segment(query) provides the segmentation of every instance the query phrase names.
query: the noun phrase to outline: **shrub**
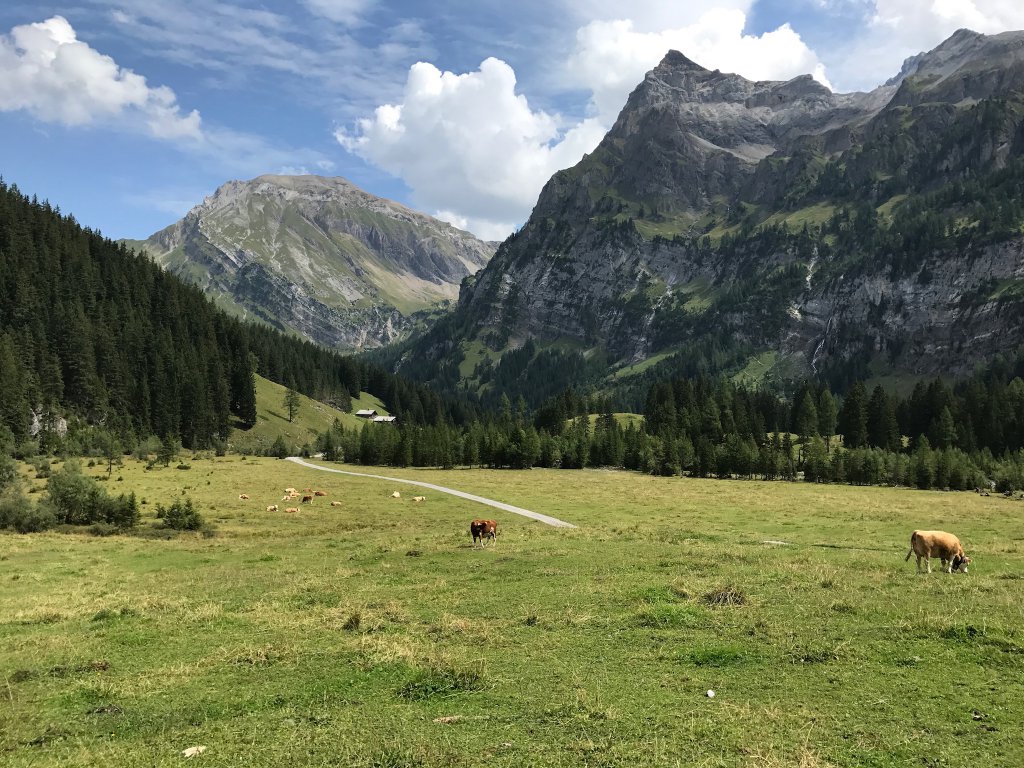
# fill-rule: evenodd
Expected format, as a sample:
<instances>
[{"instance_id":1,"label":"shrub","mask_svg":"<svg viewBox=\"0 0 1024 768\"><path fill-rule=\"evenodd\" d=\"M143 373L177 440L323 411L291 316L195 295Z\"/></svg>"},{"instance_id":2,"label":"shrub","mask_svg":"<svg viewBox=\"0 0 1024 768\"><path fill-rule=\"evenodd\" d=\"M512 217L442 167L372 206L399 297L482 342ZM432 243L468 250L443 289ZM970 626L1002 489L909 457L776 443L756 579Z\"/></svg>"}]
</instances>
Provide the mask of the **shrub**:
<instances>
[{"instance_id":1,"label":"shrub","mask_svg":"<svg viewBox=\"0 0 1024 768\"><path fill-rule=\"evenodd\" d=\"M204 521L190 498L184 499L177 499L168 507L157 505L157 517L163 520L163 527L177 530L189 530L193 531L200 530L204 525Z\"/></svg>"},{"instance_id":2,"label":"shrub","mask_svg":"<svg viewBox=\"0 0 1024 768\"><path fill-rule=\"evenodd\" d=\"M51 507L47 503L33 504L21 493L9 492L0 497L0 528L10 527L21 533L31 533L43 531L51 528L57 523Z\"/></svg>"},{"instance_id":3,"label":"shrub","mask_svg":"<svg viewBox=\"0 0 1024 768\"><path fill-rule=\"evenodd\" d=\"M68 462L65 467L51 475L47 489L58 522L73 525L90 525L96 523L106 523L122 529L134 527L138 522L140 515L135 495L112 497L107 494L94 479L84 476L76 463Z\"/></svg>"},{"instance_id":4,"label":"shrub","mask_svg":"<svg viewBox=\"0 0 1024 768\"><path fill-rule=\"evenodd\" d=\"M14 461L8 456L4 454L0 454L0 491L13 484L17 478L17 467Z\"/></svg>"},{"instance_id":5,"label":"shrub","mask_svg":"<svg viewBox=\"0 0 1024 768\"><path fill-rule=\"evenodd\" d=\"M287 458L290 454L289 448L285 442L283 436L278 435L271 447L269 451L269 455L281 459Z\"/></svg>"}]
</instances>

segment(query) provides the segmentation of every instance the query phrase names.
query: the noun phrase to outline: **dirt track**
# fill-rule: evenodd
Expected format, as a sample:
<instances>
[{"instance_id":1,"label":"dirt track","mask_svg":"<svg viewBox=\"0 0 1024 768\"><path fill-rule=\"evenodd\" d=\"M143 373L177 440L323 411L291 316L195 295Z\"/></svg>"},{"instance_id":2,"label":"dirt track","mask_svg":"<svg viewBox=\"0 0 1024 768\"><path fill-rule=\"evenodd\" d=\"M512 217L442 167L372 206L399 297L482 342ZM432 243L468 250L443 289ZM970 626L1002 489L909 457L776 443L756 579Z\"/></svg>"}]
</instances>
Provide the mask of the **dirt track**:
<instances>
[{"instance_id":1,"label":"dirt track","mask_svg":"<svg viewBox=\"0 0 1024 768\"><path fill-rule=\"evenodd\" d=\"M289 457L287 460L308 468L345 475L383 480L426 488L487 505L556 527L569 528L577 528L573 524L539 513L487 498L426 482L391 477L372 474L354 472L326 467L308 462L298 457Z\"/></svg>"}]
</instances>

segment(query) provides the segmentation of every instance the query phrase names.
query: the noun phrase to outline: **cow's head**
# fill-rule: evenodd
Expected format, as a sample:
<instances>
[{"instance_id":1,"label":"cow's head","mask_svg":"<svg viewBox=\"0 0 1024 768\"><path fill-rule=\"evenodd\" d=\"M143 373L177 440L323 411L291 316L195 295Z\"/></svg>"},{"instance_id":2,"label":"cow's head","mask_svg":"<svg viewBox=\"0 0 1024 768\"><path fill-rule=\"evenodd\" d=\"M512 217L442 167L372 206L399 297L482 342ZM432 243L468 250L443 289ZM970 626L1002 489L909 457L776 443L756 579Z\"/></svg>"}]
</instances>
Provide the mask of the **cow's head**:
<instances>
[{"instance_id":1,"label":"cow's head","mask_svg":"<svg viewBox=\"0 0 1024 768\"><path fill-rule=\"evenodd\" d=\"M954 572L959 571L963 573L967 573L968 566L971 561L969 557L964 554L955 555L951 564L951 571Z\"/></svg>"}]
</instances>

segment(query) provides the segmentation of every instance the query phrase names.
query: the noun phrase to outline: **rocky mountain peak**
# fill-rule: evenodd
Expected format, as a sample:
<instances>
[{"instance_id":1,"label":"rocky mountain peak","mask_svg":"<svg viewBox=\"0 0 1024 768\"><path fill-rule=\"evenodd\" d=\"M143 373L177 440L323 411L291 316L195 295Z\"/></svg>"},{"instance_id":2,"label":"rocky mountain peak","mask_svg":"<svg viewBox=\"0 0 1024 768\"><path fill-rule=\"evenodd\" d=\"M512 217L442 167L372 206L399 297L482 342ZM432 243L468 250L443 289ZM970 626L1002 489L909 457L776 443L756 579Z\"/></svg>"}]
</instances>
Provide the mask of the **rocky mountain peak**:
<instances>
[{"instance_id":1,"label":"rocky mountain peak","mask_svg":"<svg viewBox=\"0 0 1024 768\"><path fill-rule=\"evenodd\" d=\"M899 92L893 101L894 105L904 105L928 100L954 102L965 99L976 101L1024 84L1024 31L1013 31L992 35L986 35L962 28L931 51L920 53L905 60L899 74L886 84L900 86Z\"/></svg>"},{"instance_id":2,"label":"rocky mountain peak","mask_svg":"<svg viewBox=\"0 0 1024 768\"><path fill-rule=\"evenodd\" d=\"M806 74L787 81L752 81L736 74L709 70L678 51L670 51L633 91L608 135L589 156L549 180L528 222L462 292L459 330L499 353L531 337L539 343L573 342L603 350L615 361L635 361L677 349L697 350L742 345L778 356L781 371L819 370L828 358L922 372L944 365L968 367L1008 342L1021 343L1020 321L1010 320L1009 299L1024 294L1019 225L1012 226L1020 201L1001 202L992 188L1007 168L1019 171L1024 140L1024 32L988 36L962 29L934 50L908 59L899 77L868 93L836 94ZM937 208L934 222L914 207ZM902 214L908 228L887 229ZM435 348L450 351L450 333Z\"/></svg>"},{"instance_id":3,"label":"rocky mountain peak","mask_svg":"<svg viewBox=\"0 0 1024 768\"><path fill-rule=\"evenodd\" d=\"M331 347L354 348L373 347L392 340L411 323L410 315L457 298L460 281L485 266L495 247L450 225L364 191L342 177L265 175L249 180L229 180L190 211L185 218L149 238L144 247L162 266L201 286L224 306L244 316L253 315Z\"/></svg>"}]
</instances>

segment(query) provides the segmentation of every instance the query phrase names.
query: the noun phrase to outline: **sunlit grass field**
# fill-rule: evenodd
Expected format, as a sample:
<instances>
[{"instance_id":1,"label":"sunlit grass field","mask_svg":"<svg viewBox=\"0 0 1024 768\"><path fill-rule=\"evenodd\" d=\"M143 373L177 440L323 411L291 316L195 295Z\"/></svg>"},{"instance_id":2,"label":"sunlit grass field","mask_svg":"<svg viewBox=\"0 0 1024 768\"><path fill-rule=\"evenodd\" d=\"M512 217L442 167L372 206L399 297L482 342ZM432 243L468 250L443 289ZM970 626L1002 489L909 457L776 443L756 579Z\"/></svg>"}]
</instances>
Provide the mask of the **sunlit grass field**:
<instances>
[{"instance_id":1,"label":"sunlit grass field","mask_svg":"<svg viewBox=\"0 0 1024 768\"><path fill-rule=\"evenodd\" d=\"M217 536L98 538L76 534L0 535L0 764L7 766L178 766L185 748L205 745L199 766L1024 766L1024 503L995 497L895 489L650 477L626 472L352 469L422 479L501 500L576 523L577 530L557 529L428 490L422 505L408 499L421 490L380 481L317 472L282 461L227 456L149 472L135 460L114 471L109 490L138 493L150 528L154 507L185 491L217 527ZM958 533L974 561L968 575L918 575L904 557L913 528L941 528ZM288 485L328 492L297 515L265 512ZM499 519L497 545L474 550L467 530L472 517Z\"/></svg>"}]
</instances>

